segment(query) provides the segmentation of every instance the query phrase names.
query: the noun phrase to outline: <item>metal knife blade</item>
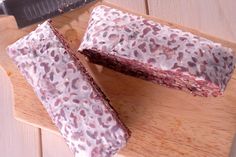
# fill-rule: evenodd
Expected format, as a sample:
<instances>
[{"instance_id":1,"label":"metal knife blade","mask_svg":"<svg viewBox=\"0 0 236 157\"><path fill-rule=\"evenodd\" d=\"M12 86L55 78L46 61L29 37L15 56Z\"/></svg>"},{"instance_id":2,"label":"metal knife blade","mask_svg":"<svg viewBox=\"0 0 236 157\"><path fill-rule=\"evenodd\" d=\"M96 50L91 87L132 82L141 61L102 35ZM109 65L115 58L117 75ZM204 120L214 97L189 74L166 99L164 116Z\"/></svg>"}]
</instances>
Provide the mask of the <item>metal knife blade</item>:
<instances>
[{"instance_id":1,"label":"metal knife blade","mask_svg":"<svg viewBox=\"0 0 236 157\"><path fill-rule=\"evenodd\" d=\"M2 13L12 15L15 17L18 27L21 28L47 19L55 16L69 11L78 7L81 7L88 3L95 1L96 0L6 0L1 3L0 10L0 15L2 11Z\"/></svg>"}]
</instances>

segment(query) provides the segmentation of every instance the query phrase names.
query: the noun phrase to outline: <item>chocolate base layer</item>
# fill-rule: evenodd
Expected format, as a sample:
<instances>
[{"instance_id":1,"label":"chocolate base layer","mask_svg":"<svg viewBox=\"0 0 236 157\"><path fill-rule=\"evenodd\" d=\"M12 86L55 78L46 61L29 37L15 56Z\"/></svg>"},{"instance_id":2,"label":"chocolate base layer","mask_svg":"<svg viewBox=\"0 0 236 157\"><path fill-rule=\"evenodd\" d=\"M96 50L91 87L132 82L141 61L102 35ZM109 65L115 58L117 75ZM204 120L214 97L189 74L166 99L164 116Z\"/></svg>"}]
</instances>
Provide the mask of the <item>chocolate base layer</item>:
<instances>
[{"instance_id":1,"label":"chocolate base layer","mask_svg":"<svg viewBox=\"0 0 236 157\"><path fill-rule=\"evenodd\" d=\"M84 50L79 53L81 53L88 57L89 61L96 64L99 64L112 69L119 72L136 77L153 82L153 83L157 83L164 86L182 90L189 92L190 92L194 95L204 96L208 96L208 90L206 89L210 89L213 91L212 94L213 96L217 96L221 94L218 89L218 88L213 85L212 83L203 81L198 81L197 83L202 85L198 87L201 89L199 91L198 89L193 87L192 84L196 84L196 83L193 76L184 75L181 73L177 74L172 72L173 71L155 71L149 68L149 67L134 60L130 60L119 57L112 55L107 55L103 53L99 52L95 50L88 50ZM178 77L185 78L185 82L183 82L180 78L178 81ZM183 84L180 87L179 84Z\"/></svg>"}]
</instances>

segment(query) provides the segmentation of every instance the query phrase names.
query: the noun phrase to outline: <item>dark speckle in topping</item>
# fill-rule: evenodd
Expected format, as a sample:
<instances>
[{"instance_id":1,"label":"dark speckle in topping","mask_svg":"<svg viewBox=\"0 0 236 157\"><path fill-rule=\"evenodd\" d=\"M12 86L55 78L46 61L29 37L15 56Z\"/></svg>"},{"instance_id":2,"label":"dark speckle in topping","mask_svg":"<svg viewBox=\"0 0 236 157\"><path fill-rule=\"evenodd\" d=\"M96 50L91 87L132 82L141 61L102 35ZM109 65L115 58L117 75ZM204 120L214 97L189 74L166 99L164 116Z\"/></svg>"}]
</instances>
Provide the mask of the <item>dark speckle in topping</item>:
<instances>
[{"instance_id":1,"label":"dark speckle in topping","mask_svg":"<svg viewBox=\"0 0 236 157\"><path fill-rule=\"evenodd\" d=\"M71 118L73 119L73 124L72 124L76 129L78 126L77 121L77 117L72 113L74 112L71 112L70 117Z\"/></svg>"},{"instance_id":2,"label":"dark speckle in topping","mask_svg":"<svg viewBox=\"0 0 236 157\"><path fill-rule=\"evenodd\" d=\"M124 40L124 38L120 38L119 43L122 43Z\"/></svg>"},{"instance_id":3,"label":"dark speckle in topping","mask_svg":"<svg viewBox=\"0 0 236 157\"><path fill-rule=\"evenodd\" d=\"M188 68L181 66L180 67L181 71L186 72L188 71Z\"/></svg>"},{"instance_id":4,"label":"dark speckle in topping","mask_svg":"<svg viewBox=\"0 0 236 157\"><path fill-rule=\"evenodd\" d=\"M135 40L132 44L133 48L136 44L136 41Z\"/></svg>"},{"instance_id":5,"label":"dark speckle in topping","mask_svg":"<svg viewBox=\"0 0 236 157\"><path fill-rule=\"evenodd\" d=\"M139 32L136 31L134 32L130 35L129 35L128 39L129 37L129 40L136 39L136 38L139 33Z\"/></svg>"},{"instance_id":6,"label":"dark speckle in topping","mask_svg":"<svg viewBox=\"0 0 236 157\"><path fill-rule=\"evenodd\" d=\"M219 86L219 82L216 78L214 81L214 85L215 83L218 87Z\"/></svg>"},{"instance_id":7,"label":"dark speckle in topping","mask_svg":"<svg viewBox=\"0 0 236 157\"><path fill-rule=\"evenodd\" d=\"M76 70L73 64L69 63L68 62L67 67L68 69L72 69L74 73Z\"/></svg>"},{"instance_id":8,"label":"dark speckle in topping","mask_svg":"<svg viewBox=\"0 0 236 157\"><path fill-rule=\"evenodd\" d=\"M206 70L206 66L204 65L200 65L200 70L201 72L205 72Z\"/></svg>"},{"instance_id":9,"label":"dark speckle in topping","mask_svg":"<svg viewBox=\"0 0 236 157\"><path fill-rule=\"evenodd\" d=\"M67 97L63 97L64 102L65 101L68 101L70 99Z\"/></svg>"},{"instance_id":10,"label":"dark speckle in topping","mask_svg":"<svg viewBox=\"0 0 236 157\"><path fill-rule=\"evenodd\" d=\"M187 33L186 33L182 36L187 36L188 38L189 34Z\"/></svg>"},{"instance_id":11,"label":"dark speckle in topping","mask_svg":"<svg viewBox=\"0 0 236 157\"><path fill-rule=\"evenodd\" d=\"M167 44L168 45L170 46L172 43L171 41L168 41Z\"/></svg>"},{"instance_id":12,"label":"dark speckle in topping","mask_svg":"<svg viewBox=\"0 0 236 157\"><path fill-rule=\"evenodd\" d=\"M98 106L94 105L92 108L95 114L102 116L103 114L103 113L102 109Z\"/></svg>"},{"instance_id":13,"label":"dark speckle in topping","mask_svg":"<svg viewBox=\"0 0 236 157\"><path fill-rule=\"evenodd\" d=\"M156 51L160 46L161 45L155 44L149 44L150 50L152 53L156 52Z\"/></svg>"},{"instance_id":14,"label":"dark speckle in topping","mask_svg":"<svg viewBox=\"0 0 236 157\"><path fill-rule=\"evenodd\" d=\"M139 54L137 50L134 50L134 56L137 57L138 57L138 53Z\"/></svg>"},{"instance_id":15,"label":"dark speckle in topping","mask_svg":"<svg viewBox=\"0 0 236 157\"><path fill-rule=\"evenodd\" d=\"M191 51L188 51L187 49L184 51L188 53L191 54Z\"/></svg>"},{"instance_id":16,"label":"dark speckle in topping","mask_svg":"<svg viewBox=\"0 0 236 157\"><path fill-rule=\"evenodd\" d=\"M90 95L90 98L97 100L99 99L99 97L96 93L92 92Z\"/></svg>"},{"instance_id":17,"label":"dark speckle in topping","mask_svg":"<svg viewBox=\"0 0 236 157\"><path fill-rule=\"evenodd\" d=\"M219 59L214 55L216 54L213 54L213 57L216 63L219 63Z\"/></svg>"},{"instance_id":18,"label":"dark speckle in topping","mask_svg":"<svg viewBox=\"0 0 236 157\"><path fill-rule=\"evenodd\" d=\"M179 67L177 63L175 63L171 69L177 69Z\"/></svg>"},{"instance_id":19,"label":"dark speckle in topping","mask_svg":"<svg viewBox=\"0 0 236 157\"><path fill-rule=\"evenodd\" d=\"M110 34L108 38L110 38L108 39L112 41L117 39L118 38L120 37L116 34Z\"/></svg>"},{"instance_id":20,"label":"dark speckle in topping","mask_svg":"<svg viewBox=\"0 0 236 157\"><path fill-rule=\"evenodd\" d=\"M197 58L193 57L192 58L193 62L197 63L196 62L198 61Z\"/></svg>"},{"instance_id":21,"label":"dark speckle in topping","mask_svg":"<svg viewBox=\"0 0 236 157\"><path fill-rule=\"evenodd\" d=\"M57 54L54 59L56 63L57 62L59 61L59 56Z\"/></svg>"},{"instance_id":22,"label":"dark speckle in topping","mask_svg":"<svg viewBox=\"0 0 236 157\"><path fill-rule=\"evenodd\" d=\"M177 50L180 46L181 45L177 45L177 46L173 48L173 50Z\"/></svg>"},{"instance_id":23,"label":"dark speckle in topping","mask_svg":"<svg viewBox=\"0 0 236 157\"><path fill-rule=\"evenodd\" d=\"M146 43L143 43L138 46L138 47L142 52L146 52L145 45L146 47Z\"/></svg>"},{"instance_id":24,"label":"dark speckle in topping","mask_svg":"<svg viewBox=\"0 0 236 157\"><path fill-rule=\"evenodd\" d=\"M146 27L143 31L143 32L142 36L144 36L149 32L152 30L148 27Z\"/></svg>"},{"instance_id":25,"label":"dark speckle in topping","mask_svg":"<svg viewBox=\"0 0 236 157\"><path fill-rule=\"evenodd\" d=\"M112 120L113 119L109 116L107 119L108 122Z\"/></svg>"},{"instance_id":26,"label":"dark speckle in topping","mask_svg":"<svg viewBox=\"0 0 236 157\"><path fill-rule=\"evenodd\" d=\"M103 34L103 37L106 37L108 33L107 32L106 30Z\"/></svg>"},{"instance_id":27,"label":"dark speckle in topping","mask_svg":"<svg viewBox=\"0 0 236 157\"><path fill-rule=\"evenodd\" d=\"M228 59L228 57L223 57L224 61L227 61Z\"/></svg>"},{"instance_id":28,"label":"dark speckle in topping","mask_svg":"<svg viewBox=\"0 0 236 157\"><path fill-rule=\"evenodd\" d=\"M60 99L57 99L55 103L54 102L54 106L58 106L61 101Z\"/></svg>"},{"instance_id":29,"label":"dark speckle in topping","mask_svg":"<svg viewBox=\"0 0 236 157\"><path fill-rule=\"evenodd\" d=\"M42 62L41 64L40 62L40 66L44 67L44 69L45 73L49 72L50 68L48 64L50 63L46 63Z\"/></svg>"},{"instance_id":30,"label":"dark speckle in topping","mask_svg":"<svg viewBox=\"0 0 236 157\"><path fill-rule=\"evenodd\" d=\"M67 71L64 71L62 75L62 78L66 78L65 77L67 73Z\"/></svg>"},{"instance_id":31,"label":"dark speckle in topping","mask_svg":"<svg viewBox=\"0 0 236 157\"><path fill-rule=\"evenodd\" d=\"M88 33L87 32L86 40L88 41L90 38L90 34Z\"/></svg>"},{"instance_id":32,"label":"dark speckle in topping","mask_svg":"<svg viewBox=\"0 0 236 157\"><path fill-rule=\"evenodd\" d=\"M92 151L91 152L91 157L95 157L100 156L98 155L102 153L99 151L101 151L98 147L94 147Z\"/></svg>"},{"instance_id":33,"label":"dark speckle in topping","mask_svg":"<svg viewBox=\"0 0 236 157\"><path fill-rule=\"evenodd\" d=\"M96 128L96 125L93 123L89 123L89 126L92 128ZM85 118L85 113L84 116ZM83 111L83 110L82 109L82 111Z\"/></svg>"},{"instance_id":34,"label":"dark speckle in topping","mask_svg":"<svg viewBox=\"0 0 236 157\"><path fill-rule=\"evenodd\" d=\"M73 99L72 101L77 104L79 104L81 102L77 99Z\"/></svg>"},{"instance_id":35,"label":"dark speckle in topping","mask_svg":"<svg viewBox=\"0 0 236 157\"><path fill-rule=\"evenodd\" d=\"M204 60L203 63L205 65L209 64L207 62L207 61Z\"/></svg>"},{"instance_id":36,"label":"dark speckle in topping","mask_svg":"<svg viewBox=\"0 0 236 157\"><path fill-rule=\"evenodd\" d=\"M74 89L78 89L77 84L77 80L78 82L79 78L75 78L77 79L72 80L72 88Z\"/></svg>"},{"instance_id":37,"label":"dark speckle in topping","mask_svg":"<svg viewBox=\"0 0 236 157\"><path fill-rule=\"evenodd\" d=\"M180 40L183 41L187 39L186 37L179 37Z\"/></svg>"},{"instance_id":38,"label":"dark speckle in topping","mask_svg":"<svg viewBox=\"0 0 236 157\"><path fill-rule=\"evenodd\" d=\"M154 32L156 32L160 31L160 28L159 28L155 26L152 27L152 28Z\"/></svg>"},{"instance_id":39,"label":"dark speckle in topping","mask_svg":"<svg viewBox=\"0 0 236 157\"><path fill-rule=\"evenodd\" d=\"M186 46L191 47L195 45L191 43L187 43Z\"/></svg>"},{"instance_id":40,"label":"dark speckle in topping","mask_svg":"<svg viewBox=\"0 0 236 157\"><path fill-rule=\"evenodd\" d=\"M155 63L157 61L153 58L149 58L147 62L148 63Z\"/></svg>"},{"instance_id":41,"label":"dark speckle in topping","mask_svg":"<svg viewBox=\"0 0 236 157\"><path fill-rule=\"evenodd\" d=\"M26 55L27 54L27 50L26 52L24 48L20 48L22 49L18 49L18 52L19 50L22 55Z\"/></svg>"},{"instance_id":42,"label":"dark speckle in topping","mask_svg":"<svg viewBox=\"0 0 236 157\"><path fill-rule=\"evenodd\" d=\"M50 72L50 80L53 81L54 76L54 72Z\"/></svg>"},{"instance_id":43,"label":"dark speckle in topping","mask_svg":"<svg viewBox=\"0 0 236 157\"><path fill-rule=\"evenodd\" d=\"M116 125L112 127L111 130L113 133L117 131L119 129L119 125Z\"/></svg>"},{"instance_id":44,"label":"dark speckle in topping","mask_svg":"<svg viewBox=\"0 0 236 157\"><path fill-rule=\"evenodd\" d=\"M46 45L46 49L48 49L50 46L51 45L49 41Z\"/></svg>"},{"instance_id":45,"label":"dark speckle in topping","mask_svg":"<svg viewBox=\"0 0 236 157\"><path fill-rule=\"evenodd\" d=\"M81 102L77 99L73 99L72 101L77 104L79 104Z\"/></svg>"},{"instance_id":46,"label":"dark speckle in topping","mask_svg":"<svg viewBox=\"0 0 236 157\"><path fill-rule=\"evenodd\" d=\"M62 108L60 111L60 115L65 119L66 119L64 110Z\"/></svg>"},{"instance_id":47,"label":"dark speckle in topping","mask_svg":"<svg viewBox=\"0 0 236 157\"><path fill-rule=\"evenodd\" d=\"M43 36L45 35L41 34L39 35L40 39L43 39L45 37Z\"/></svg>"},{"instance_id":48,"label":"dark speckle in topping","mask_svg":"<svg viewBox=\"0 0 236 157\"><path fill-rule=\"evenodd\" d=\"M228 66L228 68L232 67L233 65L232 61Z\"/></svg>"},{"instance_id":49,"label":"dark speckle in topping","mask_svg":"<svg viewBox=\"0 0 236 157\"><path fill-rule=\"evenodd\" d=\"M174 33L173 32L170 36L171 39L173 39L177 37L178 35Z\"/></svg>"},{"instance_id":50,"label":"dark speckle in topping","mask_svg":"<svg viewBox=\"0 0 236 157\"><path fill-rule=\"evenodd\" d=\"M86 148L82 145L78 144L78 148L82 150L86 150Z\"/></svg>"},{"instance_id":51,"label":"dark speckle in topping","mask_svg":"<svg viewBox=\"0 0 236 157\"><path fill-rule=\"evenodd\" d=\"M86 115L84 110L81 110L80 113L81 116L85 117Z\"/></svg>"},{"instance_id":52,"label":"dark speckle in topping","mask_svg":"<svg viewBox=\"0 0 236 157\"><path fill-rule=\"evenodd\" d=\"M69 82L64 82L64 85L67 87L69 84Z\"/></svg>"},{"instance_id":53,"label":"dark speckle in topping","mask_svg":"<svg viewBox=\"0 0 236 157\"><path fill-rule=\"evenodd\" d=\"M104 41L100 41L99 44L105 44L105 42Z\"/></svg>"},{"instance_id":54,"label":"dark speckle in topping","mask_svg":"<svg viewBox=\"0 0 236 157\"><path fill-rule=\"evenodd\" d=\"M82 86L83 91L84 90L87 90L88 88L88 87L84 85L85 86Z\"/></svg>"},{"instance_id":55,"label":"dark speckle in topping","mask_svg":"<svg viewBox=\"0 0 236 157\"><path fill-rule=\"evenodd\" d=\"M55 51L53 49L51 52L51 56L54 57L55 55Z\"/></svg>"},{"instance_id":56,"label":"dark speckle in topping","mask_svg":"<svg viewBox=\"0 0 236 157\"><path fill-rule=\"evenodd\" d=\"M192 62L189 61L188 64L191 68L192 67L196 66L196 64Z\"/></svg>"},{"instance_id":57,"label":"dark speckle in topping","mask_svg":"<svg viewBox=\"0 0 236 157\"><path fill-rule=\"evenodd\" d=\"M126 26L125 29L124 27L125 31L129 33L130 32L132 31L128 28Z\"/></svg>"},{"instance_id":58,"label":"dark speckle in topping","mask_svg":"<svg viewBox=\"0 0 236 157\"><path fill-rule=\"evenodd\" d=\"M184 55L183 56L183 52L179 52L178 55L177 60L180 61L182 60Z\"/></svg>"},{"instance_id":59,"label":"dark speckle in topping","mask_svg":"<svg viewBox=\"0 0 236 157\"><path fill-rule=\"evenodd\" d=\"M38 56L36 50L33 50L33 57L37 57Z\"/></svg>"},{"instance_id":60,"label":"dark speckle in topping","mask_svg":"<svg viewBox=\"0 0 236 157\"><path fill-rule=\"evenodd\" d=\"M103 123L101 118L99 116L98 121L98 122L100 125L101 126L105 128L108 128L110 126Z\"/></svg>"},{"instance_id":61,"label":"dark speckle in topping","mask_svg":"<svg viewBox=\"0 0 236 157\"><path fill-rule=\"evenodd\" d=\"M200 56L203 57L203 55L204 55L202 50L200 48L199 50Z\"/></svg>"}]
</instances>

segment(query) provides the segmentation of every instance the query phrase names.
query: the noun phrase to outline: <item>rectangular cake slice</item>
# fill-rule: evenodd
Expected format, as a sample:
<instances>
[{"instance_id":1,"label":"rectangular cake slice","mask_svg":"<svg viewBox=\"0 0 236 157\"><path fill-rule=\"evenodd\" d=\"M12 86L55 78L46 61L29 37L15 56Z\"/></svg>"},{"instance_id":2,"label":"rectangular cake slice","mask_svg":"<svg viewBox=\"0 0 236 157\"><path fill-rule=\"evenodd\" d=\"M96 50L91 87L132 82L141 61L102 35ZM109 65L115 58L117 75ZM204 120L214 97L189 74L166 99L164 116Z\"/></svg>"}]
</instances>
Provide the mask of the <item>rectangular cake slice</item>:
<instances>
[{"instance_id":1,"label":"rectangular cake slice","mask_svg":"<svg viewBox=\"0 0 236 157\"><path fill-rule=\"evenodd\" d=\"M194 95L207 96L211 95L216 96L221 95L230 79L234 69L235 61L232 50L210 40L200 37L188 32L186 32L163 25L147 19L105 6L97 6L92 12L88 27L79 49L79 51L88 57L92 62L103 65L118 71L170 87L192 92Z\"/></svg>"},{"instance_id":2,"label":"rectangular cake slice","mask_svg":"<svg viewBox=\"0 0 236 157\"><path fill-rule=\"evenodd\" d=\"M69 146L75 154L75 156L84 157L109 157L113 155L119 150L126 145L129 135L129 131L119 119L116 113L110 105L108 100L81 64L79 60L75 57L62 37L53 27L50 23L50 21L46 21L37 28L37 29L26 36L20 39L8 47L8 54L14 61L18 68L32 87L40 100Z\"/></svg>"}]
</instances>

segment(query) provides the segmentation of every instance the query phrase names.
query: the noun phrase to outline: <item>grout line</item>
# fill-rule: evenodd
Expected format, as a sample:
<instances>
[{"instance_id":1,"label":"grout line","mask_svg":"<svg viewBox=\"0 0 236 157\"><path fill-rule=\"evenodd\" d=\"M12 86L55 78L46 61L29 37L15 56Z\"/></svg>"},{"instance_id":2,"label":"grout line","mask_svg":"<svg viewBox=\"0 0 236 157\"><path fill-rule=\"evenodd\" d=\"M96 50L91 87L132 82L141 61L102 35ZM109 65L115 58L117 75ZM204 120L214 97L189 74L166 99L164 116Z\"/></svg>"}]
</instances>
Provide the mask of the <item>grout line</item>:
<instances>
[{"instance_id":1,"label":"grout line","mask_svg":"<svg viewBox=\"0 0 236 157\"><path fill-rule=\"evenodd\" d=\"M149 6L148 1L150 0L144 0L146 12L147 15L149 15Z\"/></svg>"},{"instance_id":2,"label":"grout line","mask_svg":"<svg viewBox=\"0 0 236 157\"><path fill-rule=\"evenodd\" d=\"M42 133L40 127L39 130L39 157L43 157L43 151L42 148L43 150L42 145Z\"/></svg>"}]
</instances>

